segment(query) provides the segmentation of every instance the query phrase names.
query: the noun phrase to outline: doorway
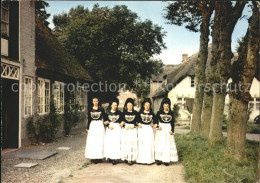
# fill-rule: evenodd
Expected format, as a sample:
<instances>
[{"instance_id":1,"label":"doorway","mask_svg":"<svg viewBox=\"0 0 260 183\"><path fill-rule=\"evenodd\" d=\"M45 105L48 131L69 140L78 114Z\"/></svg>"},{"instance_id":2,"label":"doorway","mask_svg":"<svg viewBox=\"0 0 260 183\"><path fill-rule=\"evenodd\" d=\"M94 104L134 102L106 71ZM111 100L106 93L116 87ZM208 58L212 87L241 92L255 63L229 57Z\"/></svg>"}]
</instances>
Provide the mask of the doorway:
<instances>
[{"instance_id":1,"label":"doorway","mask_svg":"<svg viewBox=\"0 0 260 183\"><path fill-rule=\"evenodd\" d=\"M19 81L10 79L2 78L2 121L1 127L2 133L1 141L2 139L2 149L11 148L18 148L19 143Z\"/></svg>"}]
</instances>

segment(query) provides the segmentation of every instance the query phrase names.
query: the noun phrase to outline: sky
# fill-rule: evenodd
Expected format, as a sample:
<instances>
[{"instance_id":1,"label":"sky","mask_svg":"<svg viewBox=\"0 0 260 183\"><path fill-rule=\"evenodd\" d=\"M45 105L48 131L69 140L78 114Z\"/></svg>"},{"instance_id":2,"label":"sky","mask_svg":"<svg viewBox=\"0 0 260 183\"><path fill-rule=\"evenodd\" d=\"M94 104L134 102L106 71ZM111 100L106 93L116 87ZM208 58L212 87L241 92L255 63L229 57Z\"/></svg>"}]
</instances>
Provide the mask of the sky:
<instances>
[{"instance_id":1,"label":"sky","mask_svg":"<svg viewBox=\"0 0 260 183\"><path fill-rule=\"evenodd\" d=\"M162 16L167 12L163 9L168 5L168 2L156 1L46 1L49 3L49 7L47 9L47 13L50 13L51 15L48 20L50 23L49 27L53 28L54 26L52 22L53 16L65 12L69 12L70 8L75 7L78 5L82 5L90 10L92 9L93 5L97 3L101 6L108 6L110 9L116 5L126 5L132 11L136 13L140 18L142 20L150 19L154 24L161 26L166 33L164 39L167 49L164 49L160 55L156 55L155 58L160 58L164 64L177 64L181 63L182 58L182 54L186 53L190 56L199 51L199 42L200 32L196 33L188 31L184 26L178 26L167 24L167 20ZM232 37L232 51L235 51L237 44L238 39L245 35L248 25L247 19L242 17L237 23L233 32ZM250 8L245 8L242 14L250 16L251 14Z\"/></svg>"}]
</instances>

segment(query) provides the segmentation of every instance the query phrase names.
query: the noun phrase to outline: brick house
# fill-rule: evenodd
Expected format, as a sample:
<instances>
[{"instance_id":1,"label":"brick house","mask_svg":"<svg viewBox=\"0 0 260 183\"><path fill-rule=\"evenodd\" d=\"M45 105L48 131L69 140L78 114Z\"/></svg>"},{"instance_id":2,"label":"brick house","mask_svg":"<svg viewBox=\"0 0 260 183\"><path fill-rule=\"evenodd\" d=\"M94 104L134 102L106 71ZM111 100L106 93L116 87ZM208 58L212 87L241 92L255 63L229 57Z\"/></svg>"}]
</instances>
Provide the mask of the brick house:
<instances>
[{"instance_id":1,"label":"brick house","mask_svg":"<svg viewBox=\"0 0 260 183\"><path fill-rule=\"evenodd\" d=\"M68 90L64 85L89 82L93 80L83 67L66 50L51 33L48 27L44 26L35 14L35 2L31 1L24 1L22 2L1 2L1 8L2 12L1 21L1 61L2 93L2 118L1 123L2 131L2 149L9 148L19 148L29 143L29 137L26 130L27 118L36 113L40 115L48 114L50 107L50 96L54 97L55 108L59 111L59 115L63 115L64 111L64 105L69 99L65 97ZM79 104L80 114L84 117L82 122L74 130L86 128L87 122L87 97L88 93L84 90L83 86L79 85L73 91L75 95L75 103ZM57 135L61 136L64 130L62 125Z\"/></svg>"}]
</instances>

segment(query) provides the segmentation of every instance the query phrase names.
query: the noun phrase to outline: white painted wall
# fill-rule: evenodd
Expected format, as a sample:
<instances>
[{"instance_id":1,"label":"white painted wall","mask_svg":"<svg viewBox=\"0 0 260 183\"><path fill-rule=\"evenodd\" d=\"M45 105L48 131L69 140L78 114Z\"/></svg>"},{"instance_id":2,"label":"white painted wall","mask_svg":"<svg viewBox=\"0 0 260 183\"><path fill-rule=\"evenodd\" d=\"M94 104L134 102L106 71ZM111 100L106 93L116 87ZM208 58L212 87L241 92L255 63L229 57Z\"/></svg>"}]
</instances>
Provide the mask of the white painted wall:
<instances>
[{"instance_id":1,"label":"white painted wall","mask_svg":"<svg viewBox=\"0 0 260 183\"><path fill-rule=\"evenodd\" d=\"M260 115L260 110L256 108L257 98L259 99L260 97L260 81L259 81L255 78L254 78L250 89L250 93L252 97L253 98L251 102L255 103L254 104L252 110L251 108L252 112L250 113L249 120L251 123L257 115ZM226 96L225 105L225 109L224 111L227 116L228 112L229 96L229 95ZM233 80L229 79L228 82L229 83Z\"/></svg>"},{"instance_id":2,"label":"white painted wall","mask_svg":"<svg viewBox=\"0 0 260 183\"><path fill-rule=\"evenodd\" d=\"M171 101L171 107L173 110L173 105L178 103L177 102L178 98L183 98L182 102L184 103L184 98L194 98L195 96L195 87L191 87L191 77L189 76L187 76L170 91L169 90L168 97ZM180 117L179 115L179 120L189 120L190 113L185 109L180 109L179 111Z\"/></svg>"},{"instance_id":3,"label":"white painted wall","mask_svg":"<svg viewBox=\"0 0 260 183\"><path fill-rule=\"evenodd\" d=\"M171 108L173 108L173 105L177 103L177 99L180 98L194 98L195 96L195 87L191 87L191 77L189 76L187 76L176 86L170 91L169 90L168 96L170 99L172 104ZM255 78L254 78L250 89L250 93L253 99L254 105L254 106L250 115L249 121L253 121L256 116L259 115L260 115L260 110L256 108L256 103L259 102L255 99L258 98L259 100L260 96L260 81L259 81ZM182 120L187 120L189 116L190 115L188 111L184 109L181 109L180 111L180 115L181 115L179 119ZM225 114L228 114L229 94L228 96L227 94L225 104L225 108L224 110ZM233 80L229 79L228 82L229 83Z\"/></svg>"}]
</instances>

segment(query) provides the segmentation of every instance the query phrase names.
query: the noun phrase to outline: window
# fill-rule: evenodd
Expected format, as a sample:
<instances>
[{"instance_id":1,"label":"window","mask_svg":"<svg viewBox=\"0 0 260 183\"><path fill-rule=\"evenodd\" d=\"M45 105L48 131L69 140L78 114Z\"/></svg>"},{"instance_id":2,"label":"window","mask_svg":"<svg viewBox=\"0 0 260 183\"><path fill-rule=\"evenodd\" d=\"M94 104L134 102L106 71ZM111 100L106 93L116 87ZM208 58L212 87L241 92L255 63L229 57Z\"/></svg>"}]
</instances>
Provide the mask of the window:
<instances>
[{"instance_id":1,"label":"window","mask_svg":"<svg viewBox=\"0 0 260 183\"><path fill-rule=\"evenodd\" d=\"M25 112L24 115L27 116L32 115L32 79L28 77L25 77L25 82L24 97L24 103L25 107L24 108Z\"/></svg>"},{"instance_id":2,"label":"window","mask_svg":"<svg viewBox=\"0 0 260 183\"><path fill-rule=\"evenodd\" d=\"M249 101L249 105L248 103L249 106L248 106L250 110L254 110L254 101Z\"/></svg>"},{"instance_id":3,"label":"window","mask_svg":"<svg viewBox=\"0 0 260 183\"><path fill-rule=\"evenodd\" d=\"M195 76L191 76L191 87L194 87L195 86L194 77Z\"/></svg>"},{"instance_id":4,"label":"window","mask_svg":"<svg viewBox=\"0 0 260 183\"><path fill-rule=\"evenodd\" d=\"M258 110L259 112L260 108L260 98L255 98L255 103L256 101L255 106L255 110Z\"/></svg>"},{"instance_id":5,"label":"window","mask_svg":"<svg viewBox=\"0 0 260 183\"><path fill-rule=\"evenodd\" d=\"M48 80L39 78L38 81L38 105L37 112L40 114L44 114L49 112L50 110L50 81Z\"/></svg>"},{"instance_id":6,"label":"window","mask_svg":"<svg viewBox=\"0 0 260 183\"><path fill-rule=\"evenodd\" d=\"M69 91L69 96L68 94L69 99L68 97L69 102L69 106L71 110L75 110L75 90L71 90L73 91Z\"/></svg>"},{"instance_id":7,"label":"window","mask_svg":"<svg viewBox=\"0 0 260 183\"><path fill-rule=\"evenodd\" d=\"M9 7L7 2L1 2L1 31L2 35L4 35L8 36L9 34Z\"/></svg>"},{"instance_id":8,"label":"window","mask_svg":"<svg viewBox=\"0 0 260 183\"><path fill-rule=\"evenodd\" d=\"M79 107L80 112L81 111L84 111L86 108L86 103L87 103L86 99L86 95L87 95L86 91L83 86L78 86L77 89L77 98L76 100Z\"/></svg>"},{"instance_id":9,"label":"window","mask_svg":"<svg viewBox=\"0 0 260 183\"><path fill-rule=\"evenodd\" d=\"M186 109L186 104L185 106L186 101L185 98L177 98L177 103L181 110L182 109Z\"/></svg>"},{"instance_id":10,"label":"window","mask_svg":"<svg viewBox=\"0 0 260 183\"><path fill-rule=\"evenodd\" d=\"M60 82L58 82L56 81L54 85L54 104L57 111L58 112L63 113L64 111L64 84Z\"/></svg>"},{"instance_id":11,"label":"window","mask_svg":"<svg viewBox=\"0 0 260 183\"><path fill-rule=\"evenodd\" d=\"M253 100L249 101L249 109L252 110L258 110L259 112L260 108L260 98L253 98Z\"/></svg>"}]
</instances>

